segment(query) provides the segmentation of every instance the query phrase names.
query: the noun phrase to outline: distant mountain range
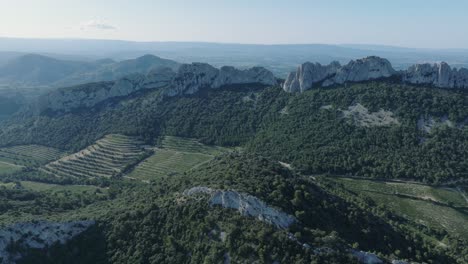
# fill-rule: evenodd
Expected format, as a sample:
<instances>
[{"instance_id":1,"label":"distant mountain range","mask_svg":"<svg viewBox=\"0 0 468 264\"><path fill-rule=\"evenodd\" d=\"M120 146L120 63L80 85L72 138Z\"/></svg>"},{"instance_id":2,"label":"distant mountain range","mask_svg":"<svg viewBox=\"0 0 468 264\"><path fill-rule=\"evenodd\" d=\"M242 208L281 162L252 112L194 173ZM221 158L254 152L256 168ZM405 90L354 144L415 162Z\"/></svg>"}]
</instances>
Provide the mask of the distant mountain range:
<instances>
[{"instance_id":1,"label":"distant mountain range","mask_svg":"<svg viewBox=\"0 0 468 264\"><path fill-rule=\"evenodd\" d=\"M16 87L35 87L39 86L50 87L57 87L68 86L92 82L114 80L130 74L139 73L147 74L152 70L162 67L168 67L176 70L179 64L175 61L164 59L151 55L147 55L134 59L117 62L111 59L103 59L92 61L80 61L64 60L36 54L27 54L14 58L0 66L0 85Z\"/></svg>"},{"instance_id":2,"label":"distant mountain range","mask_svg":"<svg viewBox=\"0 0 468 264\"><path fill-rule=\"evenodd\" d=\"M205 62L217 67L228 65L240 68L246 68L256 66L262 66L270 70L277 76L285 78L288 73L305 61L312 61L326 64L335 61L345 64L352 60L373 55L387 58L397 70L406 68L410 65L420 63L432 63L444 61L455 67L468 67L468 49L430 49L410 48L380 45L369 45L347 44L340 45L310 44L266 45L190 42L138 42L114 40L53 39L28 39L0 38L0 52L15 52L47 54L65 54L89 62L90 58L96 59L110 58L118 61L135 58L147 54L151 54L183 63L200 62Z\"/></svg>"}]
</instances>

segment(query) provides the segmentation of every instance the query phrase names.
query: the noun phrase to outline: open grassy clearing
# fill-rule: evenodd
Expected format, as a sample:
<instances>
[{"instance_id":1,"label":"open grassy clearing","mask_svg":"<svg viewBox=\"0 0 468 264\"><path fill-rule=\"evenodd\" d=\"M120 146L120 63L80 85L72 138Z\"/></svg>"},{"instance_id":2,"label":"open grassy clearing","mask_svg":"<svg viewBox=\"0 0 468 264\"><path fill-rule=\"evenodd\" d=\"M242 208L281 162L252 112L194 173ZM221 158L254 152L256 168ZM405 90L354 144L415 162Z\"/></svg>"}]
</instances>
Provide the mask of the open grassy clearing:
<instances>
[{"instance_id":1,"label":"open grassy clearing","mask_svg":"<svg viewBox=\"0 0 468 264\"><path fill-rule=\"evenodd\" d=\"M0 188L11 189L15 188L17 184L12 182L4 183L6 182L0 182Z\"/></svg>"},{"instance_id":2,"label":"open grassy clearing","mask_svg":"<svg viewBox=\"0 0 468 264\"><path fill-rule=\"evenodd\" d=\"M154 154L140 163L127 177L143 180L153 180L168 175L176 173L182 173L212 159L213 157L229 150L229 149L216 146L207 146L193 139L166 136L162 141L162 144L161 148L156 148Z\"/></svg>"},{"instance_id":3,"label":"open grassy clearing","mask_svg":"<svg viewBox=\"0 0 468 264\"><path fill-rule=\"evenodd\" d=\"M162 148L182 152L188 152L201 153L211 155L216 155L220 154L229 150L229 149L217 146L209 146L201 143L195 139L184 138L171 136L165 136L162 141Z\"/></svg>"},{"instance_id":4,"label":"open grassy clearing","mask_svg":"<svg viewBox=\"0 0 468 264\"><path fill-rule=\"evenodd\" d=\"M54 192L61 191L69 191L75 193L91 192L95 192L99 190L101 192L105 192L107 188L101 188L96 186L86 185L62 185L43 183L36 182L30 181L21 181L20 183L23 188L34 191L50 191Z\"/></svg>"},{"instance_id":5,"label":"open grassy clearing","mask_svg":"<svg viewBox=\"0 0 468 264\"><path fill-rule=\"evenodd\" d=\"M13 164L2 161L0 161L0 175L3 175L15 172L21 170L22 167L18 165Z\"/></svg>"},{"instance_id":6,"label":"open grassy clearing","mask_svg":"<svg viewBox=\"0 0 468 264\"><path fill-rule=\"evenodd\" d=\"M77 193L90 192L94 193L96 192L105 193L107 190L107 188L102 188L97 186L89 185L64 185L45 183L30 181L22 181L18 182L0 182L0 188L13 189L23 189L40 192L54 192L67 191L73 193Z\"/></svg>"},{"instance_id":7,"label":"open grassy clearing","mask_svg":"<svg viewBox=\"0 0 468 264\"><path fill-rule=\"evenodd\" d=\"M20 145L18 146L8 147L0 149L0 161L18 165L27 166L38 166L57 159L63 156L64 152L54 148L44 146L36 145Z\"/></svg>"},{"instance_id":8,"label":"open grassy clearing","mask_svg":"<svg viewBox=\"0 0 468 264\"><path fill-rule=\"evenodd\" d=\"M94 144L78 152L55 161L43 166L40 170L46 173L59 177L87 178L104 177L108 178L119 174L131 165L143 158L146 152L143 147L143 142L136 138L122 135L108 135L99 140Z\"/></svg>"},{"instance_id":9,"label":"open grassy clearing","mask_svg":"<svg viewBox=\"0 0 468 264\"><path fill-rule=\"evenodd\" d=\"M445 229L450 233L468 238L468 208L468 204L458 190L447 188L437 188L425 185L406 183L384 182L367 180L344 178L334 178L334 180L341 183L348 189L354 192L366 195L377 203L387 206L395 212L403 216L432 227Z\"/></svg>"}]
</instances>

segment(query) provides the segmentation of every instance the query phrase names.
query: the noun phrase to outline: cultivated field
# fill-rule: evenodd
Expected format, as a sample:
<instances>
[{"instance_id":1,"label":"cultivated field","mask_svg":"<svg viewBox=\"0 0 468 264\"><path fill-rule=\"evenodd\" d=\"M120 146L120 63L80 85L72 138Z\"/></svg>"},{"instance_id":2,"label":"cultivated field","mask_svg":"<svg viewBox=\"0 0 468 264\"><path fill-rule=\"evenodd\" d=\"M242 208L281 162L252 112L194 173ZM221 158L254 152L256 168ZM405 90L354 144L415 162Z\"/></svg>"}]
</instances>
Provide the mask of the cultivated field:
<instances>
[{"instance_id":1,"label":"cultivated field","mask_svg":"<svg viewBox=\"0 0 468 264\"><path fill-rule=\"evenodd\" d=\"M165 136L162 142L162 148L182 152L200 153L204 154L213 155L217 155L228 151L228 149L223 147L215 146L209 146L201 143L195 139L184 138L171 136Z\"/></svg>"},{"instance_id":2,"label":"cultivated field","mask_svg":"<svg viewBox=\"0 0 468 264\"><path fill-rule=\"evenodd\" d=\"M0 148L0 175L10 174L21 170L26 167L36 167L61 157L62 153L61 151L56 149L43 146L35 145L19 145L21 146L16 146L4 148Z\"/></svg>"},{"instance_id":3,"label":"cultivated field","mask_svg":"<svg viewBox=\"0 0 468 264\"><path fill-rule=\"evenodd\" d=\"M371 198L378 204L383 204L399 214L416 221L422 224L447 230L449 233L461 235L468 238L468 208L468 203L462 195L462 191L454 188L437 188L420 184L388 182L343 178L337 178L333 180L341 183L351 191L363 194Z\"/></svg>"},{"instance_id":4,"label":"cultivated field","mask_svg":"<svg viewBox=\"0 0 468 264\"><path fill-rule=\"evenodd\" d=\"M145 154L143 147L143 142L136 138L122 135L112 135L106 136L87 148L71 155L62 158L48 164L39 169L43 172L59 177L89 178L104 177L108 178L119 174L130 165L135 163L141 159Z\"/></svg>"},{"instance_id":5,"label":"cultivated field","mask_svg":"<svg viewBox=\"0 0 468 264\"><path fill-rule=\"evenodd\" d=\"M214 156L222 153L228 151L228 149L215 146L209 146L202 144L196 140L169 136L166 136L162 141L162 145L160 148L156 148L154 154L139 164L127 177L144 180L153 180L163 176L170 175L176 173L182 173L212 159Z\"/></svg>"},{"instance_id":6,"label":"cultivated field","mask_svg":"<svg viewBox=\"0 0 468 264\"><path fill-rule=\"evenodd\" d=\"M94 192L98 191L98 190L103 193L107 190L106 189L95 186L89 185L60 185L54 184L44 183L29 181L21 181L20 184L24 189L41 192L45 191L50 192L68 191L73 193Z\"/></svg>"},{"instance_id":7,"label":"cultivated field","mask_svg":"<svg viewBox=\"0 0 468 264\"><path fill-rule=\"evenodd\" d=\"M57 159L61 157L64 153L58 149L37 145L19 145L21 146L16 146L4 148L0 148L0 161L8 163L13 164L24 166L37 166Z\"/></svg>"}]
</instances>

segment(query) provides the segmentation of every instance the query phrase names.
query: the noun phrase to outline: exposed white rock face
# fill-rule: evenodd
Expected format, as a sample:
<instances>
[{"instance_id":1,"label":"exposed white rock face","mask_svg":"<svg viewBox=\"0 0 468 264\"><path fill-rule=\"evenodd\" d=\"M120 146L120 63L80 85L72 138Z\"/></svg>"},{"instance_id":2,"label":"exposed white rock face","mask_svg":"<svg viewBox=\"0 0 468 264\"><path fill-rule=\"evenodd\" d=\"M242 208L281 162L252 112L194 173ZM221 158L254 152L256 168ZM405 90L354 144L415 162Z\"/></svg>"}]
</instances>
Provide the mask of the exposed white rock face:
<instances>
[{"instance_id":1,"label":"exposed white rock face","mask_svg":"<svg viewBox=\"0 0 468 264\"><path fill-rule=\"evenodd\" d=\"M3 259L2 263L7 264L14 263L22 256L18 255L11 255L6 249L12 242L16 243L20 242L20 247L28 248L41 249L52 245L57 242L63 244L89 228L96 223L93 221L73 221L75 222L57 223L46 222L28 223L20 223L0 229L0 259Z\"/></svg>"},{"instance_id":2,"label":"exposed white rock face","mask_svg":"<svg viewBox=\"0 0 468 264\"><path fill-rule=\"evenodd\" d=\"M342 84L346 82L355 82L364 81L382 78L389 77L395 74L396 72L392 67L390 63L387 59L380 58L375 56L371 56L363 59L353 60L347 64L337 70L336 75L332 78L324 82L323 86L330 86L336 84Z\"/></svg>"},{"instance_id":3,"label":"exposed white rock face","mask_svg":"<svg viewBox=\"0 0 468 264\"><path fill-rule=\"evenodd\" d=\"M55 90L39 98L38 105L39 112L42 112L46 110L58 111L62 111L66 112L75 109L83 107L92 107L107 99L116 97L125 96L142 89L155 89L165 87L171 84L175 75L175 74L170 68L165 68L154 71L147 75L136 74L125 77L113 82L88 84L64 89Z\"/></svg>"},{"instance_id":4,"label":"exposed white rock face","mask_svg":"<svg viewBox=\"0 0 468 264\"><path fill-rule=\"evenodd\" d=\"M212 66L208 64L204 63L195 63L191 64L185 64L180 67L178 72L174 80L173 84L171 88L167 90L167 95L172 96L182 94L192 94L196 92L202 88L206 88L210 86L214 83L219 72L219 70Z\"/></svg>"},{"instance_id":5,"label":"exposed white rock face","mask_svg":"<svg viewBox=\"0 0 468 264\"><path fill-rule=\"evenodd\" d=\"M215 81L212 85L213 88L218 88L226 85L237 84L242 84L257 83L267 85L272 85L276 84L276 79L272 73L264 68L260 67L255 67L248 69L244 70L240 70L230 66L223 66L219 71L219 73Z\"/></svg>"},{"instance_id":6,"label":"exposed white rock face","mask_svg":"<svg viewBox=\"0 0 468 264\"><path fill-rule=\"evenodd\" d=\"M422 116L417 120L417 125L418 129L424 132L429 133L436 127L447 126L451 128L453 128L457 127L461 128L465 125L463 123L457 124L448 119L448 116L436 117L430 116L426 117Z\"/></svg>"},{"instance_id":7,"label":"exposed white rock face","mask_svg":"<svg viewBox=\"0 0 468 264\"><path fill-rule=\"evenodd\" d=\"M146 89L159 89L164 88L164 94L171 96L186 94L193 94L203 88L219 88L223 86L235 84L253 84L272 85L276 84L276 80L273 74L269 71L260 67L256 67L245 70L239 70L232 67L222 67L220 70L206 63L181 64L177 73L169 68L159 68L154 70L147 75L136 74L122 78L114 82L104 82L88 84L69 88L55 90L39 98L37 107L39 114L47 110L65 112L84 107L92 107L107 99L129 95L139 90Z\"/></svg>"},{"instance_id":8,"label":"exposed white rock face","mask_svg":"<svg viewBox=\"0 0 468 264\"><path fill-rule=\"evenodd\" d=\"M354 105L349 106L347 110L342 110L343 117L351 119L354 123L356 125L364 127L382 126L399 125L400 123L397 118L393 117L393 112L381 109L377 112L369 112L369 109L358 103Z\"/></svg>"},{"instance_id":9,"label":"exposed white rock face","mask_svg":"<svg viewBox=\"0 0 468 264\"><path fill-rule=\"evenodd\" d=\"M337 62L332 62L331 64L324 66L318 63L312 63L308 62L301 65L296 72L290 73L283 85L283 89L288 92L301 92L321 85L325 87L337 84L342 84L346 82L356 82L389 77L397 73L395 72L388 60L374 56L372 56L365 58L351 61L346 65L342 66Z\"/></svg>"},{"instance_id":10,"label":"exposed white rock face","mask_svg":"<svg viewBox=\"0 0 468 264\"><path fill-rule=\"evenodd\" d=\"M323 66L319 63L313 63L307 62L298 67L297 71L289 74L285 81L283 85L284 90L288 92L302 92L313 87L315 85L323 81L336 73L341 66L338 62L333 62L329 65Z\"/></svg>"},{"instance_id":11,"label":"exposed white rock face","mask_svg":"<svg viewBox=\"0 0 468 264\"><path fill-rule=\"evenodd\" d=\"M245 70L240 70L229 66L225 66L220 69L215 68L209 64L203 63L183 64L179 69L179 70L172 86L166 90L166 95L173 96L183 94L192 94L203 88L219 88L227 85L240 84L253 84L272 85L276 84L276 79L272 73L264 68L260 67L256 67Z\"/></svg>"},{"instance_id":12,"label":"exposed white rock face","mask_svg":"<svg viewBox=\"0 0 468 264\"><path fill-rule=\"evenodd\" d=\"M322 86L326 87L349 82L357 82L389 77L396 75L400 75L402 83L430 85L441 88L453 88L468 89L468 69L463 68L459 69L453 69L445 62L433 64L417 64L410 67L405 71L399 73L394 70L388 60L374 56L351 61L342 67L337 61L323 67L320 63L313 63L307 62L301 65L296 71L289 74L283 84L283 89L288 92L302 92L306 90Z\"/></svg>"},{"instance_id":13,"label":"exposed white rock face","mask_svg":"<svg viewBox=\"0 0 468 264\"><path fill-rule=\"evenodd\" d=\"M362 251L356 251L356 250L351 253L362 263L367 264L379 264L384 262L374 254Z\"/></svg>"},{"instance_id":14,"label":"exposed white rock face","mask_svg":"<svg viewBox=\"0 0 468 264\"><path fill-rule=\"evenodd\" d=\"M206 187L194 187L185 191L184 190L184 195L191 196L199 194L205 194L210 195L209 203L212 205L219 205L225 208L229 208L237 210L241 215L254 217L261 221L274 225L279 228L283 229L287 228L297 220L294 217L274 208L270 207L265 203L259 199L251 195L231 190L217 190Z\"/></svg>"},{"instance_id":15,"label":"exposed white rock face","mask_svg":"<svg viewBox=\"0 0 468 264\"><path fill-rule=\"evenodd\" d=\"M390 263L395 264L410 264L408 262L401 260L392 260L392 262Z\"/></svg>"},{"instance_id":16,"label":"exposed white rock face","mask_svg":"<svg viewBox=\"0 0 468 264\"><path fill-rule=\"evenodd\" d=\"M421 84L432 85L436 87L443 88L468 88L468 70L464 68L459 69L452 69L447 63L443 62L442 63L430 64L420 64L414 65L408 68L408 70L404 72L403 77L403 81L407 83L416 84Z\"/></svg>"}]
</instances>

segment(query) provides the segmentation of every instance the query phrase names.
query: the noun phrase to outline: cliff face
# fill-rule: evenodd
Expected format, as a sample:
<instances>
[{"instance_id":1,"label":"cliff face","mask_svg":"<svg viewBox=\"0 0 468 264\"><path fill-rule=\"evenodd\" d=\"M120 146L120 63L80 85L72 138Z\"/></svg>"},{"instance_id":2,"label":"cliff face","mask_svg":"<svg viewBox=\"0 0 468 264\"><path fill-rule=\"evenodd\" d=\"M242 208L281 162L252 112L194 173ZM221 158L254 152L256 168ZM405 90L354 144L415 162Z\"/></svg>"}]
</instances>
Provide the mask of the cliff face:
<instances>
[{"instance_id":1,"label":"cliff face","mask_svg":"<svg viewBox=\"0 0 468 264\"><path fill-rule=\"evenodd\" d=\"M40 113L47 110L67 112L73 109L84 107L91 107L107 99L116 97L125 96L142 89L153 89L165 87L171 83L175 74L170 68L165 68L146 75L137 74L125 77L113 82L107 82L93 83L74 87L55 90L45 95L41 96L38 100L38 109Z\"/></svg>"},{"instance_id":2,"label":"cliff face","mask_svg":"<svg viewBox=\"0 0 468 264\"><path fill-rule=\"evenodd\" d=\"M294 72L289 74L283 86L283 90L290 92L301 92L316 87L322 86L326 87L347 82L356 82L389 77L396 74L389 61L378 57L373 56L349 62L347 65L342 66L337 62L332 62L331 64L324 66L318 63L312 64L314 63L307 62L301 65L295 73Z\"/></svg>"},{"instance_id":3,"label":"cliff face","mask_svg":"<svg viewBox=\"0 0 468 264\"><path fill-rule=\"evenodd\" d=\"M322 84L325 86L331 86L337 84L342 84L346 82L356 82L389 77L397 73L392 67L389 61L385 59L373 56L369 57L352 61L342 67L338 68L336 74L333 78L328 79Z\"/></svg>"},{"instance_id":4,"label":"cliff face","mask_svg":"<svg viewBox=\"0 0 468 264\"><path fill-rule=\"evenodd\" d=\"M301 92L318 87L326 87L349 82L357 82L389 77L398 75L401 79L402 83L415 84L421 84L443 88L455 88L464 89L468 88L468 69L463 68L459 69L452 69L447 63L427 64L419 64L409 67L406 71L398 72L395 71L388 60L381 58L373 56L361 59L354 60L343 66L336 62L323 66L317 63L313 63L307 62L298 67L297 71L289 74L283 85L283 89L288 92Z\"/></svg>"},{"instance_id":5,"label":"cliff face","mask_svg":"<svg viewBox=\"0 0 468 264\"><path fill-rule=\"evenodd\" d=\"M408 68L408 70L404 72L403 77L403 81L407 83L416 84L427 84L432 85L436 87L443 88L468 88L468 69L463 68L459 69L452 69L447 63L443 62L442 63L430 64L422 64L414 65Z\"/></svg>"},{"instance_id":6,"label":"cliff face","mask_svg":"<svg viewBox=\"0 0 468 264\"><path fill-rule=\"evenodd\" d=\"M64 112L83 107L92 107L105 100L128 95L142 89L161 89L166 96L175 96L185 94L193 94L203 88L214 89L229 85L240 84L258 84L269 86L277 84L276 79L271 72L261 67L256 67L244 70L240 70L233 67L225 66L219 69L205 63L182 64L176 73L170 68L159 68L146 75L138 74L128 76L112 82L92 83L74 87L55 90L39 98L38 103L39 113L48 110ZM328 65L307 62L298 67L297 71L290 73L283 84L283 89L288 92L301 92L321 86L326 87L343 84L349 82L358 82L390 77L397 75L403 83L416 84L421 84L443 88L468 88L468 69L452 69L447 63L431 64L420 64L412 66L406 71L396 72L388 60L373 56L365 58L351 61L347 64L342 66L337 62L333 62Z\"/></svg>"},{"instance_id":7,"label":"cliff face","mask_svg":"<svg viewBox=\"0 0 468 264\"><path fill-rule=\"evenodd\" d=\"M256 67L245 70L240 70L229 66L225 66L219 69L205 63L194 63L192 64L186 64L181 66L174 80L173 84L165 93L170 96L173 96L183 94L192 94L203 88L211 88L216 89L227 85L238 84L248 84L252 83L266 85L272 85L276 84L276 79L272 73L264 68L260 67Z\"/></svg>"},{"instance_id":8,"label":"cliff face","mask_svg":"<svg viewBox=\"0 0 468 264\"><path fill-rule=\"evenodd\" d=\"M177 73L169 68L161 68L153 71L146 75L137 74L125 77L113 82L106 82L94 83L68 88L58 89L40 97L38 101L38 110L41 113L47 110L63 112L67 112L82 107L92 107L105 100L117 97L126 96L139 90L146 89L164 89L163 93L168 96L173 96L185 94L192 94L203 88L208 88L215 89L226 85L237 84L247 84L252 83L266 85L272 85L276 84L276 79L270 71L260 67L256 67L245 70L239 70L232 67L224 67L218 69L208 64L202 63L195 63L191 64L185 64L180 67Z\"/></svg>"},{"instance_id":9,"label":"cliff face","mask_svg":"<svg viewBox=\"0 0 468 264\"><path fill-rule=\"evenodd\" d=\"M289 74L283 86L284 90L290 92L302 92L327 79L336 74L338 70L342 66L337 62L332 62L331 64L323 66L319 63L313 63L307 62L302 64L295 73L293 72Z\"/></svg>"}]
</instances>

